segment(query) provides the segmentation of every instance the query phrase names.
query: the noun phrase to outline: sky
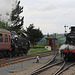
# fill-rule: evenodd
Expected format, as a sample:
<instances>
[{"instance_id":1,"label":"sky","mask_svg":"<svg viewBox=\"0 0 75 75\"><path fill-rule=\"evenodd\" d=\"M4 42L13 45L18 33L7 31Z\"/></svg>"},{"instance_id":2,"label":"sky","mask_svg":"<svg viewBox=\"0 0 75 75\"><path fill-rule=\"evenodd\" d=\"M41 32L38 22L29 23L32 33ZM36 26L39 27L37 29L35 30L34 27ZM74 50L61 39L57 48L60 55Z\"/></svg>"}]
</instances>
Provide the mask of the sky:
<instances>
[{"instance_id":1,"label":"sky","mask_svg":"<svg viewBox=\"0 0 75 75\"><path fill-rule=\"evenodd\" d=\"M30 24L34 24L35 28L39 28L42 32L44 34L50 33L48 34L57 33L64 33L65 31L64 25L69 26L66 28L69 33L69 28L71 26L75 26L75 0L19 0L21 1L20 5L24 7L23 9L23 13L20 15L24 16L24 28L28 27ZM12 5L13 7L15 3L13 2L16 0L3 0L5 1L0 0L0 13L4 14L2 13L6 12L5 13L9 11L11 11Z\"/></svg>"}]
</instances>

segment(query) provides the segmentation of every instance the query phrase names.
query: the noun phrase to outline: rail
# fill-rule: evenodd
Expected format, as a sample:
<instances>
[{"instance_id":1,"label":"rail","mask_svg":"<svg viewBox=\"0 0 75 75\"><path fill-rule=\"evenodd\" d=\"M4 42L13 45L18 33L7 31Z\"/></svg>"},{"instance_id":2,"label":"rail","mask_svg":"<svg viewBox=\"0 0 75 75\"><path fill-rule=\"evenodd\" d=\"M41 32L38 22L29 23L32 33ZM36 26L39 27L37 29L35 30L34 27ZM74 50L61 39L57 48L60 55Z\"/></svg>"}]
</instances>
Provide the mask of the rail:
<instances>
[{"instance_id":1,"label":"rail","mask_svg":"<svg viewBox=\"0 0 75 75\"><path fill-rule=\"evenodd\" d=\"M57 55L57 51L55 55L48 63L47 63L38 69L34 71L30 74L28 75L37 75L37 73L39 73L43 71L48 68L49 68L48 65L54 61Z\"/></svg>"}]
</instances>

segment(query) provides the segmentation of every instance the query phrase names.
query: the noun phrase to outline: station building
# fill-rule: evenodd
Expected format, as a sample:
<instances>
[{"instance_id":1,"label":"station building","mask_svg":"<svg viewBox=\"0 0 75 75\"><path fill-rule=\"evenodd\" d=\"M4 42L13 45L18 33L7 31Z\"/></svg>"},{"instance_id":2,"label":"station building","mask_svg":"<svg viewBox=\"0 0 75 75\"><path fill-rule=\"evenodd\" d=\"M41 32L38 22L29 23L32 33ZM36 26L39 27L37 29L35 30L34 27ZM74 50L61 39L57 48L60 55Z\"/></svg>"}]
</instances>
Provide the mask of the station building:
<instances>
[{"instance_id":1,"label":"station building","mask_svg":"<svg viewBox=\"0 0 75 75\"><path fill-rule=\"evenodd\" d=\"M55 36L49 36L49 34L47 34L46 43L46 47L52 48L50 49L52 50L56 50L57 48L57 42L56 33Z\"/></svg>"}]
</instances>

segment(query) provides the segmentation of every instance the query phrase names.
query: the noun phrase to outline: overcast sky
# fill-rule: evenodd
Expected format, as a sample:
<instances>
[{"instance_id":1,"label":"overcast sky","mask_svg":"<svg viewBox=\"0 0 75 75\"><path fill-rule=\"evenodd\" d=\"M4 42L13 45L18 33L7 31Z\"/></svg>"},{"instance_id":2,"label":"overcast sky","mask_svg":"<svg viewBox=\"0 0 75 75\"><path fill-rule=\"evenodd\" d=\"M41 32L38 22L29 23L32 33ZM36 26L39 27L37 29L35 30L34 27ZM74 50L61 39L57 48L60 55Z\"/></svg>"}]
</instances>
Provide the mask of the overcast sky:
<instances>
[{"instance_id":1,"label":"overcast sky","mask_svg":"<svg viewBox=\"0 0 75 75\"><path fill-rule=\"evenodd\" d=\"M65 29L64 30L64 25L66 25L70 27L72 24L72 26L74 25L75 27L75 0L20 0L21 2L21 4L20 5L24 7L23 11L22 16L24 16L24 28L28 27L29 25L33 23L36 28L40 28L40 29L44 34L51 33L49 34L56 33L64 33ZM11 2L15 0L1 0L0 1L1 5L0 3L0 8L1 6L0 11L4 11L3 12L8 10L9 7L13 7L11 6L14 2L13 3ZM3 2L5 1L5 3ZM11 9L10 10L11 12Z\"/></svg>"}]
</instances>

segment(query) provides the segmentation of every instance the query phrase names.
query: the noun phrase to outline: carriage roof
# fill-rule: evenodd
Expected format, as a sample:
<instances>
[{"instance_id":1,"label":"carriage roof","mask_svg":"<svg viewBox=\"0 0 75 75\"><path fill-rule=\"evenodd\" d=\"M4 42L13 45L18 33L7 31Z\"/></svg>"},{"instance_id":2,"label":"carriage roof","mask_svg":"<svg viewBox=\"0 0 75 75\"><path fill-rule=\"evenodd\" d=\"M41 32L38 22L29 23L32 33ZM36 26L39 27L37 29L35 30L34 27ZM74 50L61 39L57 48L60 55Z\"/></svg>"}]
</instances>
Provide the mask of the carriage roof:
<instances>
[{"instance_id":1,"label":"carriage roof","mask_svg":"<svg viewBox=\"0 0 75 75\"><path fill-rule=\"evenodd\" d=\"M0 29L0 33L5 33L10 34L10 31L9 31L5 29Z\"/></svg>"}]
</instances>

